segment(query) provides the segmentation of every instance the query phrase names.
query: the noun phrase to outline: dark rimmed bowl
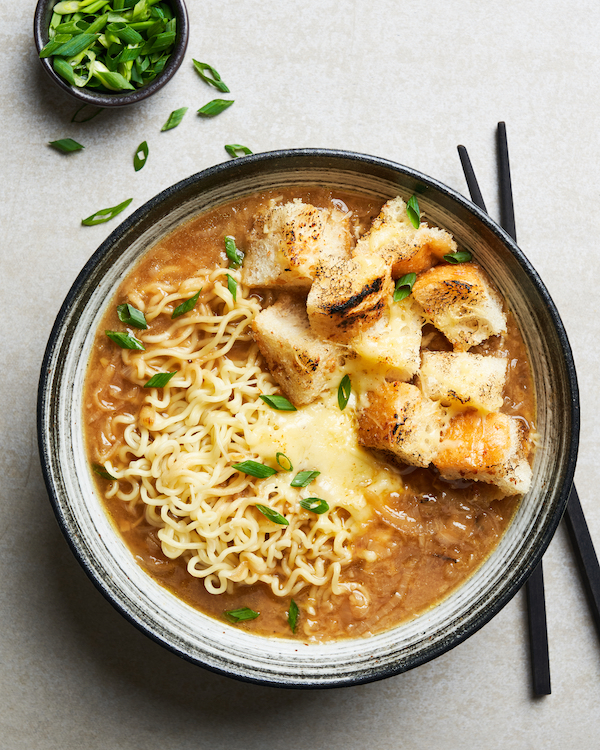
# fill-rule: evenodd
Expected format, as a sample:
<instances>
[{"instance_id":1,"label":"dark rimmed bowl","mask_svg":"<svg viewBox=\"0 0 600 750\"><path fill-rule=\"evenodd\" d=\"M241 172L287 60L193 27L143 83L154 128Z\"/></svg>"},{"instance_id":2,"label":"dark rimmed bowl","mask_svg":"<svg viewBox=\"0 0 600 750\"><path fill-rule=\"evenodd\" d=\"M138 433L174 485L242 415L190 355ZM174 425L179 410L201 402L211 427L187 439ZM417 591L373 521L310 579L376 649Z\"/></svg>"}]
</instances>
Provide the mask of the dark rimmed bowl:
<instances>
[{"instance_id":1,"label":"dark rimmed bowl","mask_svg":"<svg viewBox=\"0 0 600 750\"><path fill-rule=\"evenodd\" d=\"M518 591L546 550L565 508L575 468L579 429L578 391L572 354L559 314L538 275L509 236L481 210L450 188L411 169L382 159L349 152L308 149L254 155L210 168L167 189L137 211L112 233L87 263L68 294L55 322L43 361L38 404L38 437L44 476L57 519L77 558L100 591L138 628L179 655L216 672L251 682L287 687L336 687L373 681L417 667L457 645L489 621ZM95 491L84 447L81 418L84 377L96 329L125 273L134 266L146 250L189 217L250 193L294 185L320 185L372 195L382 199L418 192L420 206L430 220L453 233L459 245L470 250L494 278L519 323L528 349L534 377L539 438L533 469L533 483L499 545L472 577L440 604L411 621L373 637L314 645L256 636L203 615L175 597L144 573L112 526Z\"/></svg>"},{"instance_id":2,"label":"dark rimmed bowl","mask_svg":"<svg viewBox=\"0 0 600 750\"><path fill-rule=\"evenodd\" d=\"M184 0L168 0L177 21L177 34L175 44L170 57L161 74L147 85L133 91L111 94L102 93L86 87L80 88L72 86L64 79L54 71L50 58L39 59L44 71L55 84L70 95L84 104L88 104L103 108L114 108L127 106L144 100L161 89L175 74L181 65L187 48L189 36L189 20L186 6ZM59 0L38 0L34 16L34 37L38 55L49 40L48 31L53 8Z\"/></svg>"}]
</instances>

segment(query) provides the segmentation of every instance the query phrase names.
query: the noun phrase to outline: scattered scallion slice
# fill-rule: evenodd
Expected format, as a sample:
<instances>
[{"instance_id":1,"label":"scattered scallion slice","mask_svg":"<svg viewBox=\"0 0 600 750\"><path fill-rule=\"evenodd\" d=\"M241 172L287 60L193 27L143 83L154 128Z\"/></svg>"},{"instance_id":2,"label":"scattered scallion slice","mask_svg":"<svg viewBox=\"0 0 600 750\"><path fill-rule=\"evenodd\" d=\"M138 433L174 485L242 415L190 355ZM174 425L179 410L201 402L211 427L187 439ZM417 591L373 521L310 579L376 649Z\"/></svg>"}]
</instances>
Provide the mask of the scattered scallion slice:
<instances>
[{"instance_id":1,"label":"scattered scallion slice","mask_svg":"<svg viewBox=\"0 0 600 750\"><path fill-rule=\"evenodd\" d=\"M178 109L171 112L168 119L165 123L161 129L161 132L169 130L174 128L178 126L183 118L189 107L183 107Z\"/></svg>"},{"instance_id":2,"label":"scattered scallion slice","mask_svg":"<svg viewBox=\"0 0 600 750\"><path fill-rule=\"evenodd\" d=\"M288 616L287 620L290 627L293 633L295 633L299 612L298 606L293 599L290 602L290 606L288 612Z\"/></svg>"},{"instance_id":3,"label":"scattered scallion slice","mask_svg":"<svg viewBox=\"0 0 600 750\"><path fill-rule=\"evenodd\" d=\"M274 469L258 462L251 460L247 460L237 464L232 464L232 468L233 468L241 472L257 478L266 478L272 476L278 472Z\"/></svg>"},{"instance_id":4,"label":"scattered scallion slice","mask_svg":"<svg viewBox=\"0 0 600 750\"><path fill-rule=\"evenodd\" d=\"M122 348L138 350L145 350L143 343L130 333L126 333L106 330L105 332L108 337Z\"/></svg>"},{"instance_id":5,"label":"scattered scallion slice","mask_svg":"<svg viewBox=\"0 0 600 750\"><path fill-rule=\"evenodd\" d=\"M244 253L237 248L235 243L235 239L229 235L224 238L226 255L230 262L229 268L238 269L242 264L244 256Z\"/></svg>"},{"instance_id":6,"label":"scattered scallion slice","mask_svg":"<svg viewBox=\"0 0 600 750\"><path fill-rule=\"evenodd\" d=\"M240 157L244 155L250 155L253 153L248 147L238 144L228 144L224 146L224 147L228 154L234 158Z\"/></svg>"},{"instance_id":7,"label":"scattered scallion slice","mask_svg":"<svg viewBox=\"0 0 600 750\"><path fill-rule=\"evenodd\" d=\"M76 110L71 119L71 123L82 123L87 122L95 118L104 108L100 107L96 107L92 105L85 104ZM85 116L85 113L80 116L80 114L87 108L91 108L92 112L90 115Z\"/></svg>"},{"instance_id":8,"label":"scattered scallion slice","mask_svg":"<svg viewBox=\"0 0 600 750\"><path fill-rule=\"evenodd\" d=\"M117 306L117 313L119 320L127 325L133 326L133 327L144 330L148 328L144 313L128 303Z\"/></svg>"},{"instance_id":9,"label":"scattered scallion slice","mask_svg":"<svg viewBox=\"0 0 600 750\"><path fill-rule=\"evenodd\" d=\"M281 452L276 452L276 460L281 469L287 472L293 471L293 466L291 461L285 454Z\"/></svg>"},{"instance_id":10,"label":"scattered scallion slice","mask_svg":"<svg viewBox=\"0 0 600 750\"><path fill-rule=\"evenodd\" d=\"M395 289L393 295L393 299L396 303L406 298L411 294L412 288L416 280L416 273L409 273L400 278L396 283Z\"/></svg>"},{"instance_id":11,"label":"scattered scallion slice","mask_svg":"<svg viewBox=\"0 0 600 750\"><path fill-rule=\"evenodd\" d=\"M195 306L198 301L202 289L199 289L192 297L185 301L175 308L172 314L172 320L192 310Z\"/></svg>"},{"instance_id":12,"label":"scattered scallion slice","mask_svg":"<svg viewBox=\"0 0 600 750\"><path fill-rule=\"evenodd\" d=\"M342 379L339 385L338 390L338 403L340 410L344 410L347 404L350 397L351 391L351 381L349 375L346 374Z\"/></svg>"},{"instance_id":13,"label":"scattered scallion slice","mask_svg":"<svg viewBox=\"0 0 600 750\"><path fill-rule=\"evenodd\" d=\"M420 210L418 202L416 195L413 194L407 203L407 213L410 220L414 228L418 229L420 225Z\"/></svg>"},{"instance_id":14,"label":"scattered scallion slice","mask_svg":"<svg viewBox=\"0 0 600 750\"><path fill-rule=\"evenodd\" d=\"M130 198L114 207L102 209L98 211L82 221L82 225L91 226L106 222L113 218L124 210L134 200Z\"/></svg>"},{"instance_id":15,"label":"scattered scallion slice","mask_svg":"<svg viewBox=\"0 0 600 750\"><path fill-rule=\"evenodd\" d=\"M149 381L145 383L144 388L162 388L166 386L171 379L176 373L176 371L172 372L164 373L157 373L151 377Z\"/></svg>"},{"instance_id":16,"label":"scattered scallion slice","mask_svg":"<svg viewBox=\"0 0 600 750\"><path fill-rule=\"evenodd\" d=\"M457 252L444 255L443 258L450 263L454 264L458 264L468 262L472 259L472 254L468 251L465 250L461 251L457 251Z\"/></svg>"},{"instance_id":17,"label":"scattered scallion slice","mask_svg":"<svg viewBox=\"0 0 600 750\"><path fill-rule=\"evenodd\" d=\"M280 513L269 507L261 504L256 504L255 507L269 520L279 525L289 525L289 521L283 516Z\"/></svg>"},{"instance_id":18,"label":"scattered scallion slice","mask_svg":"<svg viewBox=\"0 0 600 750\"><path fill-rule=\"evenodd\" d=\"M229 274L227 274L227 280L228 289L232 295L234 302L238 301L237 300L237 281Z\"/></svg>"},{"instance_id":19,"label":"scattered scallion slice","mask_svg":"<svg viewBox=\"0 0 600 750\"><path fill-rule=\"evenodd\" d=\"M215 99L206 104L197 111L200 116L205 117L213 117L219 114L229 107L234 103L234 100Z\"/></svg>"},{"instance_id":20,"label":"scattered scallion slice","mask_svg":"<svg viewBox=\"0 0 600 750\"><path fill-rule=\"evenodd\" d=\"M84 146L80 144L71 138L67 138L49 142L52 147L57 150L64 154L69 154L74 152L80 150L84 149Z\"/></svg>"},{"instance_id":21,"label":"scattered scallion slice","mask_svg":"<svg viewBox=\"0 0 600 750\"><path fill-rule=\"evenodd\" d=\"M228 620L234 624L244 621L256 619L260 613L253 610L247 607L243 607L235 610L225 611L225 616Z\"/></svg>"},{"instance_id":22,"label":"scattered scallion slice","mask_svg":"<svg viewBox=\"0 0 600 750\"><path fill-rule=\"evenodd\" d=\"M316 470L305 470L297 473L291 483L291 487L296 487L303 488L307 486L319 476L320 472Z\"/></svg>"},{"instance_id":23,"label":"scattered scallion slice","mask_svg":"<svg viewBox=\"0 0 600 750\"><path fill-rule=\"evenodd\" d=\"M231 91L222 80L220 75L215 68L205 63L192 59L194 67L202 79L203 81L224 93L228 93Z\"/></svg>"},{"instance_id":24,"label":"scattered scallion slice","mask_svg":"<svg viewBox=\"0 0 600 750\"><path fill-rule=\"evenodd\" d=\"M102 478L110 480L116 480L116 478L107 471L102 465L94 463L92 466L93 471Z\"/></svg>"},{"instance_id":25,"label":"scattered scallion slice","mask_svg":"<svg viewBox=\"0 0 600 750\"><path fill-rule=\"evenodd\" d=\"M324 500L316 497L312 497L300 500L300 506L304 509L319 515L324 513L328 511L329 507L328 503Z\"/></svg>"},{"instance_id":26,"label":"scattered scallion slice","mask_svg":"<svg viewBox=\"0 0 600 750\"><path fill-rule=\"evenodd\" d=\"M135 153L133 162L134 164L134 168L136 172L142 169L144 166L148 157L149 149L146 141L143 141L137 148Z\"/></svg>"},{"instance_id":27,"label":"scattered scallion slice","mask_svg":"<svg viewBox=\"0 0 600 750\"><path fill-rule=\"evenodd\" d=\"M285 411L296 411L296 408L286 397L278 395L272 395L260 394L260 398L268 405L272 408L276 410Z\"/></svg>"}]
</instances>

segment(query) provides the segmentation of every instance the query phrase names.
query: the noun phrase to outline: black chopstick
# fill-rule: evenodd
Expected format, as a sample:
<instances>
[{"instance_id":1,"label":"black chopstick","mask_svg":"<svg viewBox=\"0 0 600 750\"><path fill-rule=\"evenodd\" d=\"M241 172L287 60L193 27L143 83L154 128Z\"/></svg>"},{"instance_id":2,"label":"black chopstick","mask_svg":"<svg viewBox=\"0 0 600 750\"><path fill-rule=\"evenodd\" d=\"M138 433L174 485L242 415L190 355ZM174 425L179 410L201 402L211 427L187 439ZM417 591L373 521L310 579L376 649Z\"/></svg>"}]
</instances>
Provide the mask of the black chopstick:
<instances>
[{"instance_id":1,"label":"black chopstick","mask_svg":"<svg viewBox=\"0 0 600 750\"><path fill-rule=\"evenodd\" d=\"M533 688L535 695L546 695L551 693L550 673L546 613L542 563L540 562L531 575L526 585L526 593L528 612ZM501 131L499 123L499 164L501 211L503 226L507 231L512 230L512 236L516 239L509 161L505 127ZM465 146L457 146L470 195L473 202L487 212L471 162ZM509 221L504 224L508 216Z\"/></svg>"}]
</instances>

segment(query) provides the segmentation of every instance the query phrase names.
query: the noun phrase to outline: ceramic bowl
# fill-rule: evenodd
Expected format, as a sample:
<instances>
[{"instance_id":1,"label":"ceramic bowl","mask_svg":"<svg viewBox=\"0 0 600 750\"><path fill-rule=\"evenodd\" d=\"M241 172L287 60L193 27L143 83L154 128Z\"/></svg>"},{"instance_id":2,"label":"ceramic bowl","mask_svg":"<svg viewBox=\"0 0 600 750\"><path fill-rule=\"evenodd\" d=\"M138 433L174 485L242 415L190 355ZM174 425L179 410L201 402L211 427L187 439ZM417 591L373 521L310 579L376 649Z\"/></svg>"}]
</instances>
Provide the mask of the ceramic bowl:
<instances>
[{"instance_id":1,"label":"ceramic bowl","mask_svg":"<svg viewBox=\"0 0 600 750\"><path fill-rule=\"evenodd\" d=\"M53 82L70 95L84 104L88 104L103 108L114 108L127 106L144 100L161 89L176 73L183 61L189 38L189 22L186 6L183 0L168 0L170 6L177 21L177 33L175 45L164 69L152 82L136 90L112 94L102 93L86 87L80 88L71 85L63 78L54 71L51 58L40 59L43 69ZM53 8L59 0L38 0L34 17L34 37L38 54L49 40L48 31Z\"/></svg>"},{"instance_id":2,"label":"ceramic bowl","mask_svg":"<svg viewBox=\"0 0 600 750\"><path fill-rule=\"evenodd\" d=\"M122 223L91 257L69 292L54 325L43 362L38 405L39 446L46 483L58 521L77 558L98 588L128 619L148 635L186 659L223 674L253 682L288 687L331 687L362 683L390 676L418 666L454 647L491 619L521 587L547 548L566 505L575 465L579 425L578 391L572 355L559 314L538 275L508 235L484 213L452 189L409 168L379 158L346 152L307 149L276 152L245 157L198 173L159 194ZM385 199L419 193L419 204L431 221L451 231L460 246L470 249L492 276L520 324L528 350L534 377L539 441L533 467L534 481L497 548L471 578L440 604L411 621L372 637L311 645L293 640L258 637L201 614L167 591L143 572L112 526L95 491L84 446L81 415L84 378L96 330L122 278L148 249L187 218L248 194L280 187L304 185L334 186L344 191L365 193Z\"/></svg>"}]
</instances>

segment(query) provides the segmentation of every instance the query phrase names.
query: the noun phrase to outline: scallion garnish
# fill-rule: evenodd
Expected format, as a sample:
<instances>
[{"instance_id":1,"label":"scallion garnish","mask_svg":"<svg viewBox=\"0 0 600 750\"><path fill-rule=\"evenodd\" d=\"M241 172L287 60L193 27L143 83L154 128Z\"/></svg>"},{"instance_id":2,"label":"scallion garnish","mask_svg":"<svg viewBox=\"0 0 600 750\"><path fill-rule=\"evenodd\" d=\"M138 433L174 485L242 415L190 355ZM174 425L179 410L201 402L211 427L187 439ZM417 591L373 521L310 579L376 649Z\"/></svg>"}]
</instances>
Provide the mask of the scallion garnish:
<instances>
[{"instance_id":1,"label":"scallion garnish","mask_svg":"<svg viewBox=\"0 0 600 750\"><path fill-rule=\"evenodd\" d=\"M255 507L269 520L279 525L289 525L289 521L283 516L280 513L269 507L261 504L256 504Z\"/></svg>"},{"instance_id":2,"label":"scallion garnish","mask_svg":"<svg viewBox=\"0 0 600 750\"><path fill-rule=\"evenodd\" d=\"M237 301L237 281L229 274L227 274L227 281L228 289L232 295L234 302Z\"/></svg>"},{"instance_id":3,"label":"scallion garnish","mask_svg":"<svg viewBox=\"0 0 600 750\"><path fill-rule=\"evenodd\" d=\"M231 623L237 624L238 622L256 619L260 613L253 610L247 607L243 607L235 610L225 611L225 616Z\"/></svg>"},{"instance_id":4,"label":"scallion garnish","mask_svg":"<svg viewBox=\"0 0 600 750\"><path fill-rule=\"evenodd\" d=\"M178 126L189 107L183 107L173 111L170 115L168 119L165 123L161 129L161 132L169 130L174 128Z\"/></svg>"},{"instance_id":5,"label":"scallion garnish","mask_svg":"<svg viewBox=\"0 0 600 750\"><path fill-rule=\"evenodd\" d=\"M128 303L117 306L117 313L119 320L127 325L130 325L136 328L145 330L148 326L143 312L134 307Z\"/></svg>"},{"instance_id":6,"label":"scallion garnish","mask_svg":"<svg viewBox=\"0 0 600 750\"><path fill-rule=\"evenodd\" d=\"M175 308L172 314L172 320L192 310L195 306L199 298L202 288L192 296L192 297L185 301Z\"/></svg>"},{"instance_id":7,"label":"scallion garnish","mask_svg":"<svg viewBox=\"0 0 600 750\"><path fill-rule=\"evenodd\" d=\"M293 599L290 602L290 606L288 612L288 616L287 620L290 627L293 633L295 633L296 626L298 618L299 610L297 605Z\"/></svg>"},{"instance_id":8,"label":"scallion garnish","mask_svg":"<svg viewBox=\"0 0 600 750\"><path fill-rule=\"evenodd\" d=\"M113 218L124 210L132 202L133 198L130 198L114 207L102 209L98 211L82 221L82 225L91 226L106 222Z\"/></svg>"},{"instance_id":9,"label":"scallion garnish","mask_svg":"<svg viewBox=\"0 0 600 750\"><path fill-rule=\"evenodd\" d=\"M270 395L260 394L260 398L268 405L272 408L276 410L285 411L297 411L296 407L286 398L284 396L276 395Z\"/></svg>"},{"instance_id":10,"label":"scallion garnish","mask_svg":"<svg viewBox=\"0 0 600 750\"><path fill-rule=\"evenodd\" d=\"M143 343L130 333L126 333L106 330L105 332L108 337L122 348L138 350L145 350Z\"/></svg>"},{"instance_id":11,"label":"scallion garnish","mask_svg":"<svg viewBox=\"0 0 600 750\"><path fill-rule=\"evenodd\" d=\"M102 465L94 463L92 466L93 471L102 478L110 480L116 480L117 478L110 474Z\"/></svg>"},{"instance_id":12,"label":"scallion garnish","mask_svg":"<svg viewBox=\"0 0 600 750\"><path fill-rule=\"evenodd\" d=\"M454 253L447 254L443 256L444 260L445 260L452 264L457 264L461 263L468 262L472 259L472 254L468 251L464 250L462 251L458 251Z\"/></svg>"},{"instance_id":13,"label":"scallion garnish","mask_svg":"<svg viewBox=\"0 0 600 750\"><path fill-rule=\"evenodd\" d=\"M224 147L228 154L234 158L240 157L244 155L250 155L253 153L248 147L238 144L228 144L224 146Z\"/></svg>"},{"instance_id":14,"label":"scallion garnish","mask_svg":"<svg viewBox=\"0 0 600 750\"><path fill-rule=\"evenodd\" d=\"M87 122L95 118L104 108L100 107L96 107L92 105L85 104L76 110L71 119L71 123L82 123ZM79 116L80 113L88 107L92 108L92 113L88 116Z\"/></svg>"},{"instance_id":15,"label":"scallion garnish","mask_svg":"<svg viewBox=\"0 0 600 750\"><path fill-rule=\"evenodd\" d=\"M406 298L411 294L412 288L416 280L416 273L409 273L400 278L396 283L395 289L393 295L393 299L396 303Z\"/></svg>"},{"instance_id":16,"label":"scallion garnish","mask_svg":"<svg viewBox=\"0 0 600 750\"><path fill-rule=\"evenodd\" d=\"M351 381L349 375L346 374L342 379L339 385L338 390L338 403L340 410L344 410L348 402L351 392Z\"/></svg>"},{"instance_id":17,"label":"scallion garnish","mask_svg":"<svg viewBox=\"0 0 600 750\"><path fill-rule=\"evenodd\" d=\"M276 452L276 460L281 469L287 472L293 471L293 466L291 461L286 455L281 452Z\"/></svg>"},{"instance_id":18,"label":"scallion garnish","mask_svg":"<svg viewBox=\"0 0 600 750\"><path fill-rule=\"evenodd\" d=\"M328 503L324 500L320 498L316 497L313 497L300 500L300 506L304 509L319 515L324 513L328 511L329 507Z\"/></svg>"},{"instance_id":19,"label":"scallion garnish","mask_svg":"<svg viewBox=\"0 0 600 750\"><path fill-rule=\"evenodd\" d=\"M291 483L291 487L296 487L303 488L307 486L319 476L320 472L316 470L305 470L297 473Z\"/></svg>"},{"instance_id":20,"label":"scallion garnish","mask_svg":"<svg viewBox=\"0 0 600 750\"><path fill-rule=\"evenodd\" d=\"M206 104L197 111L200 116L205 117L213 117L219 114L229 107L234 103L234 100L215 99Z\"/></svg>"},{"instance_id":21,"label":"scallion garnish","mask_svg":"<svg viewBox=\"0 0 600 750\"><path fill-rule=\"evenodd\" d=\"M143 168L146 162L148 155L149 151L148 146L146 141L143 141L138 147L134 156L134 167L135 171L139 171Z\"/></svg>"},{"instance_id":22,"label":"scallion garnish","mask_svg":"<svg viewBox=\"0 0 600 750\"><path fill-rule=\"evenodd\" d=\"M165 387L177 371L172 372L164 373L157 373L151 377L149 381L145 383L144 388L161 388Z\"/></svg>"},{"instance_id":23,"label":"scallion garnish","mask_svg":"<svg viewBox=\"0 0 600 750\"><path fill-rule=\"evenodd\" d=\"M192 59L194 67L202 79L202 80L224 93L229 93L230 90L222 80L220 75L215 68L205 63Z\"/></svg>"},{"instance_id":24,"label":"scallion garnish","mask_svg":"<svg viewBox=\"0 0 600 750\"><path fill-rule=\"evenodd\" d=\"M244 253L237 248L235 243L235 239L229 235L224 238L226 255L230 262L229 268L238 269L242 264L244 256Z\"/></svg>"},{"instance_id":25,"label":"scallion garnish","mask_svg":"<svg viewBox=\"0 0 600 750\"><path fill-rule=\"evenodd\" d=\"M418 229L420 226L420 211L418 201L416 195L413 194L407 203L407 214L414 228Z\"/></svg>"},{"instance_id":26,"label":"scallion garnish","mask_svg":"<svg viewBox=\"0 0 600 750\"><path fill-rule=\"evenodd\" d=\"M76 151L84 149L84 146L80 144L71 138L67 138L49 142L52 147L57 150L64 154L69 154Z\"/></svg>"},{"instance_id":27,"label":"scallion garnish","mask_svg":"<svg viewBox=\"0 0 600 750\"><path fill-rule=\"evenodd\" d=\"M272 476L278 472L274 469L258 462L251 460L247 460L237 464L232 464L232 468L233 468L241 472L257 478L266 478Z\"/></svg>"}]
</instances>

